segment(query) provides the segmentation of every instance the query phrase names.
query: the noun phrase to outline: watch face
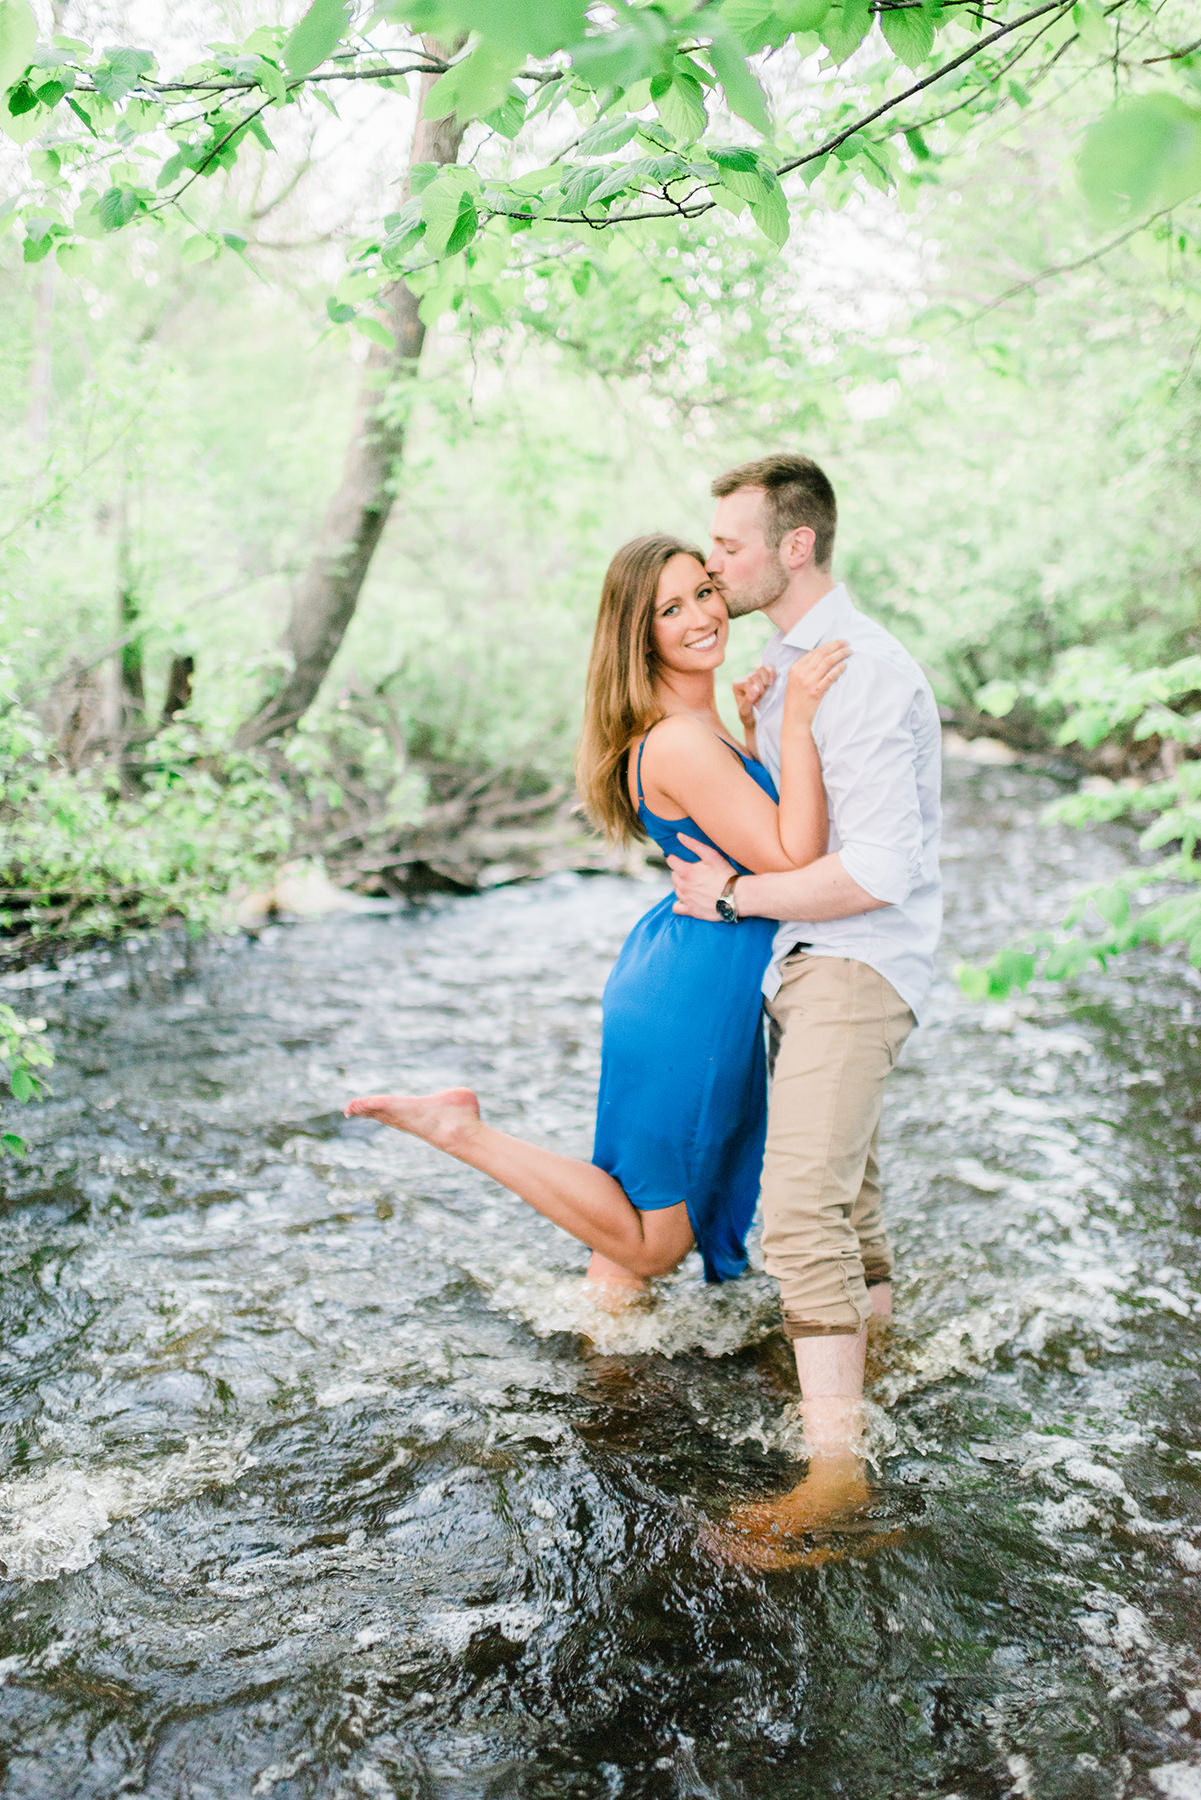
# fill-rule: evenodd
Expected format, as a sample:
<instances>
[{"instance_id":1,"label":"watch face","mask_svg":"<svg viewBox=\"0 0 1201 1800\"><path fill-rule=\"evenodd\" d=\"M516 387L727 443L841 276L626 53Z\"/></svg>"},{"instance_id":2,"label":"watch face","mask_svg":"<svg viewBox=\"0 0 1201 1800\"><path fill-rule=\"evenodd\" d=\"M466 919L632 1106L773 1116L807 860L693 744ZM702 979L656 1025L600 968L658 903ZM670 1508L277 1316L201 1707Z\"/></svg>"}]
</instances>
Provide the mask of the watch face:
<instances>
[{"instance_id":1,"label":"watch face","mask_svg":"<svg viewBox=\"0 0 1201 1800\"><path fill-rule=\"evenodd\" d=\"M723 896L716 900L716 909L721 920L730 923L737 923L737 914L733 903Z\"/></svg>"}]
</instances>

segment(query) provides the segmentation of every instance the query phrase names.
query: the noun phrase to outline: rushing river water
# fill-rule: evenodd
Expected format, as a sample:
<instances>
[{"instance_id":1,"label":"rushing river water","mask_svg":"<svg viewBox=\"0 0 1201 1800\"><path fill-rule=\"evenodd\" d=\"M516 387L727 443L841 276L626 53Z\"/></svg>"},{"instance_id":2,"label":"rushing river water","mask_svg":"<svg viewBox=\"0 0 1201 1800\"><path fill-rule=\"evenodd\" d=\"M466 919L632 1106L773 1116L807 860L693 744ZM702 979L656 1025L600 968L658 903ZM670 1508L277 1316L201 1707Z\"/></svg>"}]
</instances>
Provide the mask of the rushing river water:
<instances>
[{"instance_id":1,"label":"rushing river water","mask_svg":"<svg viewBox=\"0 0 1201 1800\"><path fill-rule=\"evenodd\" d=\"M346 1096L382 1086L477 1085L498 1124L588 1153L604 971L656 888L615 878L561 878L398 914L274 929L260 943L206 950L184 971L165 949L6 983L6 995L47 1015L59 1057L53 1101L24 1115L31 1156L3 1169L0 1794L167 1800L500 1800L711 1797L722 1800L976 1800L1201 1796L1201 1280L1201 981L1176 958L1143 956L1075 989L996 1009L966 1005L948 971L1116 864L1113 841L1038 829L1042 777L951 768L946 953L934 1009L894 1077L886 1126L902 1323L876 1370L872 1517L824 1565L763 1573L714 1560L704 1530L738 1500L784 1492L800 1473L793 1382L763 1275L706 1290L692 1260L651 1309L611 1322L590 1317L577 1288L586 1253L482 1178L393 1133L339 1116Z\"/></svg>"}]
</instances>

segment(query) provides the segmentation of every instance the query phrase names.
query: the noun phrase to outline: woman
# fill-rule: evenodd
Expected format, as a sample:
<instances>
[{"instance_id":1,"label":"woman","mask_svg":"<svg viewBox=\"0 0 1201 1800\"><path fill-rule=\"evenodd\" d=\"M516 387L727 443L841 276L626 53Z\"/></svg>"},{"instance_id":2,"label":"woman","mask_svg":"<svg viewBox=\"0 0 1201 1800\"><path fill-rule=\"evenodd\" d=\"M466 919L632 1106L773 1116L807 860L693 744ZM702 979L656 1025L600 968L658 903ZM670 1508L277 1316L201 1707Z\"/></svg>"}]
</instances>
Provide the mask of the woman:
<instances>
[{"instance_id":1,"label":"woman","mask_svg":"<svg viewBox=\"0 0 1201 1800\"><path fill-rule=\"evenodd\" d=\"M483 1122L475 1094L463 1088L417 1097L373 1095L352 1100L345 1110L412 1133L494 1178L594 1251L587 1279L623 1299L675 1267L696 1242L709 1280L728 1279L746 1267L745 1239L757 1198L766 1116L766 1076L760 1016L760 984L775 928L770 920L709 923L678 916L669 895L642 919L627 939L605 989L601 1079L593 1161L588 1164L512 1138ZM715 706L714 672L724 659L730 620L699 551L669 536L634 539L616 554L606 574L591 655L577 773L587 810L615 842L647 834L666 852L691 857L678 843L680 833L713 844L742 874L800 867L826 853L827 817L820 763L810 728L820 699L840 673L848 650L842 642L819 646L791 668L782 723L780 796L764 766L730 740ZM752 705L772 676L762 669L735 689L744 726L753 730Z\"/></svg>"}]
</instances>

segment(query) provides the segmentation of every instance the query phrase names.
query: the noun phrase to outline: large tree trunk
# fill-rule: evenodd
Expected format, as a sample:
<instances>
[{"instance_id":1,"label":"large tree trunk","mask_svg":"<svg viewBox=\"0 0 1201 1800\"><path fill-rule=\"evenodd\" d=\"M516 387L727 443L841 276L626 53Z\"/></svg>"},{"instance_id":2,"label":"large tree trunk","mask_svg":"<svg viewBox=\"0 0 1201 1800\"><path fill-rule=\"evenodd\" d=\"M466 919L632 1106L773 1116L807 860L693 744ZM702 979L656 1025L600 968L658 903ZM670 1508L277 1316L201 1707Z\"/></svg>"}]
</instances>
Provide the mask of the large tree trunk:
<instances>
[{"instance_id":1,"label":"large tree trunk","mask_svg":"<svg viewBox=\"0 0 1201 1800\"><path fill-rule=\"evenodd\" d=\"M295 591L285 641L292 668L282 685L239 730L236 742L245 749L292 729L316 696L352 618L367 571L394 502L394 476L403 451L405 432L400 408L392 407L381 417L380 399L391 382L415 377L427 329L418 317L418 298L399 280L385 295L395 349L372 345L340 484L324 520L311 560ZM421 116L426 96L437 76L423 76L411 162L447 164L456 161L464 129L452 118L434 122Z\"/></svg>"}]
</instances>

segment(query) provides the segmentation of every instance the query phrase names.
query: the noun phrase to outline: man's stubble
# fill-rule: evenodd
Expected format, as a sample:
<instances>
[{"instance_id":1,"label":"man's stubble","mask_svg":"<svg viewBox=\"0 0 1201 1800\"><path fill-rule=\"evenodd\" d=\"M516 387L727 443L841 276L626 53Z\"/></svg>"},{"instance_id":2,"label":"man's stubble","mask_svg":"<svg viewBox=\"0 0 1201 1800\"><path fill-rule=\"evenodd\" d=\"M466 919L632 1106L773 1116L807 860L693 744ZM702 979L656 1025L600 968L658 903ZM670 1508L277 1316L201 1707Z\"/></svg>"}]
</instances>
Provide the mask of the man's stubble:
<instances>
[{"instance_id":1,"label":"man's stubble","mask_svg":"<svg viewBox=\"0 0 1201 1800\"><path fill-rule=\"evenodd\" d=\"M749 587L731 588L719 583L731 620L762 610L781 597L788 585L788 574L779 564L773 567L769 564L761 573L756 583Z\"/></svg>"}]
</instances>

